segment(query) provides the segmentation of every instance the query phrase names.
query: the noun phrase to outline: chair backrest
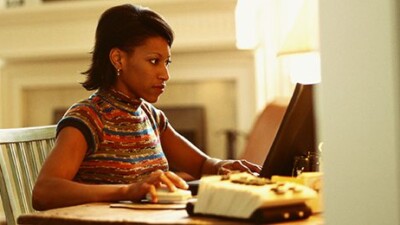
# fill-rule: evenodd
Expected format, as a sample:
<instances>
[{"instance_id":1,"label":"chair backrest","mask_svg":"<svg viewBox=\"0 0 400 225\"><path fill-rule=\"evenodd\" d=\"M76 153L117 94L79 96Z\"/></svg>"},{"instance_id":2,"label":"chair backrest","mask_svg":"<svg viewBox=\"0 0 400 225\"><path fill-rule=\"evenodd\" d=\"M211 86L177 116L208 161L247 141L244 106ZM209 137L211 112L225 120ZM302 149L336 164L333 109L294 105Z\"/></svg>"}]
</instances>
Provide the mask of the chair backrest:
<instances>
[{"instance_id":1,"label":"chair backrest","mask_svg":"<svg viewBox=\"0 0 400 225\"><path fill-rule=\"evenodd\" d=\"M244 159L257 164L262 165L265 159L274 140L283 117L287 107L289 100L285 98L281 98L274 101L267 105L257 118L254 123L249 135L242 154L239 158Z\"/></svg>"},{"instance_id":2,"label":"chair backrest","mask_svg":"<svg viewBox=\"0 0 400 225\"><path fill-rule=\"evenodd\" d=\"M45 159L51 150L55 141L56 125L20 128L0 129L0 192L8 225L16 224L17 217L21 214L32 212L35 210L32 207L31 199L33 187L41 167Z\"/></svg>"}]
</instances>

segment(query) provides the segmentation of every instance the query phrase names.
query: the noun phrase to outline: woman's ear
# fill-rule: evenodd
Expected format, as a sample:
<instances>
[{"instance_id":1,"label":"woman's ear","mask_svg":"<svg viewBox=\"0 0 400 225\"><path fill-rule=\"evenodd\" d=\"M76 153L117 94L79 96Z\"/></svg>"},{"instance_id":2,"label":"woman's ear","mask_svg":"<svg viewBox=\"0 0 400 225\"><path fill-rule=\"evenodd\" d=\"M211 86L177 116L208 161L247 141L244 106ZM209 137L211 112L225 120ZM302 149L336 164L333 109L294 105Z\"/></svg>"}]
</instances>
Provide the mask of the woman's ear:
<instances>
[{"instance_id":1,"label":"woman's ear","mask_svg":"<svg viewBox=\"0 0 400 225\"><path fill-rule=\"evenodd\" d=\"M123 52L118 48L112 48L110 51L109 57L111 62L115 68L116 70L121 69L122 65L122 56Z\"/></svg>"}]
</instances>

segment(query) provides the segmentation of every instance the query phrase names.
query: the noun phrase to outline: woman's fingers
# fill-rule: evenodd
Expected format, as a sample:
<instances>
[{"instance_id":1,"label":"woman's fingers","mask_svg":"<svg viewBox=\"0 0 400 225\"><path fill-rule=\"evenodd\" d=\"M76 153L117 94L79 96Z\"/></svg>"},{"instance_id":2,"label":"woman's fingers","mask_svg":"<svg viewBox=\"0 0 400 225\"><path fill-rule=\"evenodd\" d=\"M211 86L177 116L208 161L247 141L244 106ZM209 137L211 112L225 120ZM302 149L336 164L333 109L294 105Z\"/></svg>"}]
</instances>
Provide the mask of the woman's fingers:
<instances>
[{"instance_id":1,"label":"woman's fingers","mask_svg":"<svg viewBox=\"0 0 400 225\"><path fill-rule=\"evenodd\" d=\"M176 187L172 180L165 174L168 172L164 172L160 175L159 179L160 178L161 183L165 184L168 188L171 191L175 191L176 189Z\"/></svg>"},{"instance_id":2,"label":"woman's fingers","mask_svg":"<svg viewBox=\"0 0 400 225\"><path fill-rule=\"evenodd\" d=\"M235 160L232 165L234 170L239 170L239 171L251 173L252 172L251 169L246 166L241 160Z\"/></svg>"},{"instance_id":3,"label":"woman's fingers","mask_svg":"<svg viewBox=\"0 0 400 225\"><path fill-rule=\"evenodd\" d=\"M168 179L172 181L176 187L183 189L188 189L189 187L187 183L180 177L174 173L170 171L168 171L164 173Z\"/></svg>"},{"instance_id":4,"label":"woman's fingers","mask_svg":"<svg viewBox=\"0 0 400 225\"><path fill-rule=\"evenodd\" d=\"M155 185L156 187L160 186L161 180L161 178L160 178L163 173L163 171L159 170L157 170L153 172L143 181L149 184Z\"/></svg>"},{"instance_id":5,"label":"woman's fingers","mask_svg":"<svg viewBox=\"0 0 400 225\"><path fill-rule=\"evenodd\" d=\"M150 194L150 201L154 203L158 201L157 193L157 189L162 185L167 186L170 191L174 191L178 188L184 189L188 189L188 185L184 180L174 173L169 171L165 172L160 170L156 170L150 174L147 178L138 183L134 183L128 186L128 190L129 198L133 201L140 201L146 194Z\"/></svg>"},{"instance_id":6,"label":"woman's fingers","mask_svg":"<svg viewBox=\"0 0 400 225\"><path fill-rule=\"evenodd\" d=\"M150 185L149 190L148 188L148 193L151 197L151 202L155 203L158 202L158 199L156 191L156 187L154 185Z\"/></svg>"},{"instance_id":7,"label":"woman's fingers","mask_svg":"<svg viewBox=\"0 0 400 225\"><path fill-rule=\"evenodd\" d=\"M246 160L240 160L242 164L249 168L252 172L257 172L258 174L261 170L261 166L250 162Z\"/></svg>"},{"instance_id":8,"label":"woman's fingers","mask_svg":"<svg viewBox=\"0 0 400 225\"><path fill-rule=\"evenodd\" d=\"M219 174L226 174L232 171L237 171L246 172L257 175L261 171L261 167L258 165L251 163L246 160L227 160L227 162L223 164L222 165L219 170L218 173Z\"/></svg>"},{"instance_id":9,"label":"woman's fingers","mask_svg":"<svg viewBox=\"0 0 400 225\"><path fill-rule=\"evenodd\" d=\"M174 173L170 171L164 172L160 170L157 170L150 174L150 175L147 181L149 184L153 184L156 188L163 184L167 186L169 190L174 191L175 191L177 187L183 189L188 189L188 186L186 182L180 177Z\"/></svg>"}]
</instances>

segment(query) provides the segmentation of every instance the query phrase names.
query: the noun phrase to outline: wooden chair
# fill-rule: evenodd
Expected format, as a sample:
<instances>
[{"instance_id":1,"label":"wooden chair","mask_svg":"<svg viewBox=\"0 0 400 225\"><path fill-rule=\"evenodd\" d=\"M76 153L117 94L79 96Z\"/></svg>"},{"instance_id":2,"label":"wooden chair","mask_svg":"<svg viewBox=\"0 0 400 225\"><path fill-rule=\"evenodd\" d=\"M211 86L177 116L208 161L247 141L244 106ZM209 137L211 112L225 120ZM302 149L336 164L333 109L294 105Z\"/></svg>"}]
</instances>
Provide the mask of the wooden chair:
<instances>
[{"instance_id":1,"label":"wooden chair","mask_svg":"<svg viewBox=\"0 0 400 225\"><path fill-rule=\"evenodd\" d=\"M25 213L33 212L34 210L31 203L32 189L44 160L53 147L55 141L56 125L47 126L20 128L0 129L0 193L8 225L14 225L18 216Z\"/></svg>"},{"instance_id":2,"label":"wooden chair","mask_svg":"<svg viewBox=\"0 0 400 225\"><path fill-rule=\"evenodd\" d=\"M267 105L257 118L249 134L242 155L238 158L244 159L262 166L265 159L273 142L277 132L286 110L288 104L290 99L281 98L274 101Z\"/></svg>"}]
</instances>

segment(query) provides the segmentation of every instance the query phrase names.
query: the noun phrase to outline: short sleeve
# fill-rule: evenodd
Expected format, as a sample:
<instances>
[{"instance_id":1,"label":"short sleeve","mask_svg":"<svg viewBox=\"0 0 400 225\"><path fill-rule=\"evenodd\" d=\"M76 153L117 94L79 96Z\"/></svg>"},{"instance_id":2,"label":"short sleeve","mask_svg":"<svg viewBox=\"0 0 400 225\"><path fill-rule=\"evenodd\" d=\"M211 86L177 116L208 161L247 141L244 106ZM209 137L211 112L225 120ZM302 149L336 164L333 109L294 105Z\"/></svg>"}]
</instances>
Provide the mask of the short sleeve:
<instances>
[{"instance_id":1,"label":"short sleeve","mask_svg":"<svg viewBox=\"0 0 400 225\"><path fill-rule=\"evenodd\" d=\"M160 133L166 130L168 125L168 120L166 116L163 111L160 110L155 108L158 120L157 118L157 121L158 125L160 132Z\"/></svg>"},{"instance_id":2,"label":"short sleeve","mask_svg":"<svg viewBox=\"0 0 400 225\"><path fill-rule=\"evenodd\" d=\"M160 134L161 133L167 129L168 124L168 120L165 114L160 110L155 107L151 104L143 101L142 108L149 116L150 117L153 124L153 129L158 130Z\"/></svg>"},{"instance_id":3,"label":"short sleeve","mask_svg":"<svg viewBox=\"0 0 400 225\"><path fill-rule=\"evenodd\" d=\"M102 128L103 127L101 118L98 115L96 108L88 102L82 102L74 105L70 107L63 117L59 122L57 126L57 135L64 127L71 126L76 128L82 132L88 145L88 153L92 152L98 149L98 144L102 141L100 140L101 136Z\"/></svg>"}]
</instances>

